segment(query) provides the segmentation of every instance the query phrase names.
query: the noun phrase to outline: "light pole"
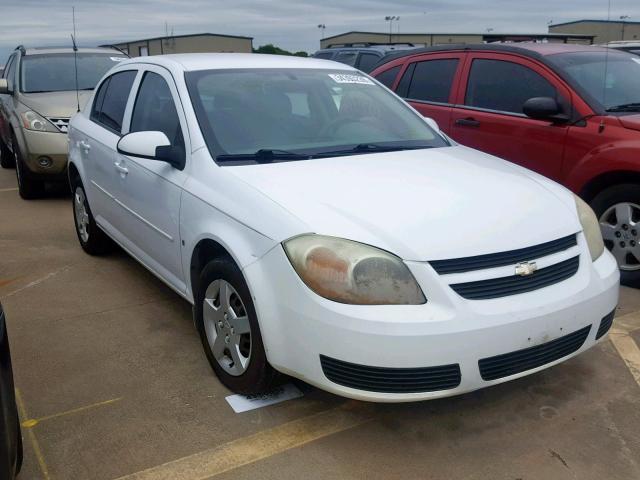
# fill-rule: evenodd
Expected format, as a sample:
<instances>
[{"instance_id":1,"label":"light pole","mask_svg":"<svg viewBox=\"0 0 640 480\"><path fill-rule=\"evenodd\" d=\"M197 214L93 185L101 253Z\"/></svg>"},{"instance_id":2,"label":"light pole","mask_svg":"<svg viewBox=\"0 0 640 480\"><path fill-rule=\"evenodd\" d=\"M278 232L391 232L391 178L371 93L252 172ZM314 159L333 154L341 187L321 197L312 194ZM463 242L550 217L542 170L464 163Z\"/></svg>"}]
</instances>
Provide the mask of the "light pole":
<instances>
[{"instance_id":1,"label":"light pole","mask_svg":"<svg viewBox=\"0 0 640 480\"><path fill-rule=\"evenodd\" d=\"M321 40L324 39L324 34L326 27L326 25L324 24L318 24L317 27L321 32Z\"/></svg>"},{"instance_id":2,"label":"light pole","mask_svg":"<svg viewBox=\"0 0 640 480\"><path fill-rule=\"evenodd\" d=\"M630 18L630 16L628 15L622 15L619 17L622 22L622 29L621 36L621 40L624 40L625 28L625 20Z\"/></svg>"},{"instance_id":3,"label":"light pole","mask_svg":"<svg viewBox=\"0 0 640 480\"><path fill-rule=\"evenodd\" d=\"M384 21L388 21L390 26L389 29L389 43L392 43L392 25L394 20L400 20L400 17L398 16L386 16Z\"/></svg>"}]
</instances>

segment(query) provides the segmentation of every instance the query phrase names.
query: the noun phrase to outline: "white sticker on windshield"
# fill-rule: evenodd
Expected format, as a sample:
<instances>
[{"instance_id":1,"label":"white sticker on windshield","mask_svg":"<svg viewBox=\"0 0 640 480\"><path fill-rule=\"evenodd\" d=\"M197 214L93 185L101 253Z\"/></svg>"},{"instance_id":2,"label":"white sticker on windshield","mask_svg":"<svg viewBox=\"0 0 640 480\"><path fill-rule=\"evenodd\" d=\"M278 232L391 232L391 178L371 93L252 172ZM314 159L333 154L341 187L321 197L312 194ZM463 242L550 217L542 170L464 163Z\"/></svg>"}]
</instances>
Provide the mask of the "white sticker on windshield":
<instances>
[{"instance_id":1,"label":"white sticker on windshield","mask_svg":"<svg viewBox=\"0 0 640 480\"><path fill-rule=\"evenodd\" d=\"M633 57L630 59L639 64L640 64L640 58L635 58Z\"/></svg>"},{"instance_id":2,"label":"white sticker on windshield","mask_svg":"<svg viewBox=\"0 0 640 480\"><path fill-rule=\"evenodd\" d=\"M366 77L360 75L354 74L328 74L336 83L345 84L355 84L376 85L373 81Z\"/></svg>"},{"instance_id":3,"label":"white sticker on windshield","mask_svg":"<svg viewBox=\"0 0 640 480\"><path fill-rule=\"evenodd\" d=\"M111 60L115 62L119 62L125 60L125 58L123 57L110 57Z\"/></svg>"}]
</instances>

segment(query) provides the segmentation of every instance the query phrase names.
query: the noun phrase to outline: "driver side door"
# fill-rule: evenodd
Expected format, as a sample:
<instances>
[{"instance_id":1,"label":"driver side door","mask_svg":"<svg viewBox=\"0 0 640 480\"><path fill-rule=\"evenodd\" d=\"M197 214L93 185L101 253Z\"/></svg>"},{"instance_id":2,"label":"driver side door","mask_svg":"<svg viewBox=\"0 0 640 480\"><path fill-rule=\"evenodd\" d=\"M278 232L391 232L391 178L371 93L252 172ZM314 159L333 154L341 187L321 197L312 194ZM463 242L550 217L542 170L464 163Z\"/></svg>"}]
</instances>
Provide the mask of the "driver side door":
<instances>
[{"instance_id":1,"label":"driver side door","mask_svg":"<svg viewBox=\"0 0 640 480\"><path fill-rule=\"evenodd\" d=\"M184 157L183 168L177 168L164 161L124 155L116 152L116 163L118 167L118 198L124 211L122 225L125 247L144 264L180 293L186 292L185 276L182 268L180 228L179 224L182 187L187 179L189 143L184 112L172 76L162 67L148 65L143 67L136 86L137 90L125 120L125 134L143 131L159 131L165 133L174 147L178 148Z\"/></svg>"},{"instance_id":2,"label":"driver side door","mask_svg":"<svg viewBox=\"0 0 640 480\"><path fill-rule=\"evenodd\" d=\"M540 120L527 117L522 110L525 101L534 97L554 97L568 115L571 111L571 93L553 73L535 62L515 55L490 53L471 53L468 57L456 103L452 111L449 130L451 137L462 144L491 154L518 164L554 179L559 179L562 171L562 160L569 123L553 123L548 120Z\"/></svg>"}]
</instances>

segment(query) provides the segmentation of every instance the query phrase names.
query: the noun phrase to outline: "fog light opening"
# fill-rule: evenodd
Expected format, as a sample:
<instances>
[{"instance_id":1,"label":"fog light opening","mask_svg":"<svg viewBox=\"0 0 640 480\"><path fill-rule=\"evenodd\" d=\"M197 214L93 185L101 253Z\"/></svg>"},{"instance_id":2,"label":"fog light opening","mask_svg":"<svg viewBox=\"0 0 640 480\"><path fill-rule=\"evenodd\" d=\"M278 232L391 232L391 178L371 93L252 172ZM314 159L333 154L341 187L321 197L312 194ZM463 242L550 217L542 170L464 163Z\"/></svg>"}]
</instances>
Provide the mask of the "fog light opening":
<instances>
[{"instance_id":1,"label":"fog light opening","mask_svg":"<svg viewBox=\"0 0 640 480\"><path fill-rule=\"evenodd\" d=\"M37 160L40 167L45 168L50 168L53 164L53 162L51 158L44 156L40 156Z\"/></svg>"}]
</instances>

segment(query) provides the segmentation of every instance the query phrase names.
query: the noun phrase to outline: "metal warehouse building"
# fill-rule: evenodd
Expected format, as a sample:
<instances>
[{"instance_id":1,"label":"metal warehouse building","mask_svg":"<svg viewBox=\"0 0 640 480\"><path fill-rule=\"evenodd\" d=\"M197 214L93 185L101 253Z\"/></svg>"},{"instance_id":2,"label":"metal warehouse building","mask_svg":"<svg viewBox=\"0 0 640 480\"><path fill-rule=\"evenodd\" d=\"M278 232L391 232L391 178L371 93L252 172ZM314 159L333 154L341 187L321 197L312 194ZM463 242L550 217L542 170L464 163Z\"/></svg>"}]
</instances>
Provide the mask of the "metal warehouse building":
<instances>
[{"instance_id":1,"label":"metal warehouse building","mask_svg":"<svg viewBox=\"0 0 640 480\"><path fill-rule=\"evenodd\" d=\"M417 46L429 46L454 43L460 43L465 44L502 41L507 42L534 41L543 41L565 43L581 43L588 44L593 43L594 35L588 32L578 33L560 33L556 32L533 34L524 34L520 33L512 34L486 33L396 33L352 31L321 39L321 48L325 48L357 44L411 43Z\"/></svg>"},{"instance_id":2,"label":"metal warehouse building","mask_svg":"<svg viewBox=\"0 0 640 480\"><path fill-rule=\"evenodd\" d=\"M549 26L549 32L558 32L580 34L590 34L595 36L595 43L605 43L612 41L629 40L627 41L640 40L640 22L597 20L580 20L571 22L554 24Z\"/></svg>"},{"instance_id":3,"label":"metal warehouse building","mask_svg":"<svg viewBox=\"0 0 640 480\"><path fill-rule=\"evenodd\" d=\"M132 57L163 54L186 53L225 52L242 53L252 53L252 37L237 36L229 35L206 33L199 34L158 37L117 43L112 45L120 49Z\"/></svg>"}]
</instances>

